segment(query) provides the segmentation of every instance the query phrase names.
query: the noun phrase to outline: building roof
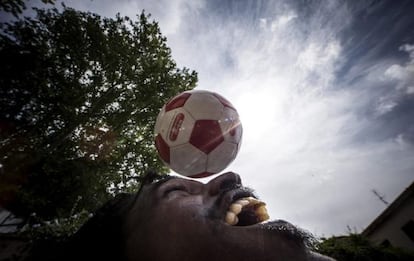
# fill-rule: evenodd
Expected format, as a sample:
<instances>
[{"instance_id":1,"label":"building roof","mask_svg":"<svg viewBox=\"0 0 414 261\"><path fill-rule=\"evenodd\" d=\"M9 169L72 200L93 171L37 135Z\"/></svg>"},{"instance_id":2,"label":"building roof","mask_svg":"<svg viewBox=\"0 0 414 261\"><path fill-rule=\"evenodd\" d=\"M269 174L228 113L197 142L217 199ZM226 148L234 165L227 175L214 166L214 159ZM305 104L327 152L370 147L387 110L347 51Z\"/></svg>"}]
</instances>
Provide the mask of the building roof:
<instances>
[{"instance_id":1,"label":"building roof","mask_svg":"<svg viewBox=\"0 0 414 261\"><path fill-rule=\"evenodd\" d=\"M414 182L404 190L387 208L370 224L366 227L362 233L363 236L368 236L371 234L397 210L406 200L414 195Z\"/></svg>"}]
</instances>

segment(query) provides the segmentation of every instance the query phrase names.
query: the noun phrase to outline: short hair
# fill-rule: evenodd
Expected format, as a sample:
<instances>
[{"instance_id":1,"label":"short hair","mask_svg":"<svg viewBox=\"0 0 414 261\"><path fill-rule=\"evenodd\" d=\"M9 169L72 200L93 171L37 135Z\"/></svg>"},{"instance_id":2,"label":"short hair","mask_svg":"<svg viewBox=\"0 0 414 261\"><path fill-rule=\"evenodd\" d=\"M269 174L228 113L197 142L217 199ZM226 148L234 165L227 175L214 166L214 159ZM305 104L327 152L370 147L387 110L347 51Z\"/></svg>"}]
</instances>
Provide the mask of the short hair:
<instances>
[{"instance_id":1,"label":"short hair","mask_svg":"<svg viewBox=\"0 0 414 261\"><path fill-rule=\"evenodd\" d=\"M160 175L153 171L149 171L144 176L137 178L140 184L137 193L120 193L106 203L94 213L94 215L72 236L60 247L56 254L52 254L49 259L39 258L39 260L82 260L86 259L97 260L117 260L121 261L126 260L125 251L125 238L123 225L130 209L138 199L144 187L151 184L158 183L162 183L174 177L167 175Z\"/></svg>"},{"instance_id":2,"label":"short hair","mask_svg":"<svg viewBox=\"0 0 414 261\"><path fill-rule=\"evenodd\" d=\"M78 231L66 240L58 244L46 242L37 245L32 252L31 260L85 260L117 260L121 261L126 260L125 251L125 245L124 224L129 211L137 200L144 186L156 183L162 183L172 178L172 176L166 175L160 175L155 172L150 171L141 177L137 178L140 184L136 193L120 193L100 207L89 220L85 222Z\"/></svg>"},{"instance_id":3,"label":"short hair","mask_svg":"<svg viewBox=\"0 0 414 261\"><path fill-rule=\"evenodd\" d=\"M122 193L117 195L106 203L100 208L95 213L90 219L85 222L77 232L62 242L54 242L44 241L36 244L32 252L30 260L66 261L79 260L118 260L122 261L126 260L124 249L123 223L128 211L128 207L134 198L133 194Z\"/></svg>"}]
</instances>

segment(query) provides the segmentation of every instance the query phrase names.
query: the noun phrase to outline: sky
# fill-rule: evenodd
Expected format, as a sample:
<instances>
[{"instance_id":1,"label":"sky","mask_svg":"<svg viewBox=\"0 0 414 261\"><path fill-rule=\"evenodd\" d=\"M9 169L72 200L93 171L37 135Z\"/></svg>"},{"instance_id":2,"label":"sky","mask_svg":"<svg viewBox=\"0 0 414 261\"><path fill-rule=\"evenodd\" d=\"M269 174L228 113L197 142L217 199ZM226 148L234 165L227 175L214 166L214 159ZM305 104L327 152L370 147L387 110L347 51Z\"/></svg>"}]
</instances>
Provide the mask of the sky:
<instances>
[{"instance_id":1,"label":"sky","mask_svg":"<svg viewBox=\"0 0 414 261\"><path fill-rule=\"evenodd\" d=\"M293 0L258 1L240 0L101 0L87 1L65 1L67 6L80 10L90 11L108 17L114 17L116 13L134 18L144 9L158 22L178 67L186 67L198 72L199 80L197 88L215 91L230 100L239 112L244 131L242 145L237 158L225 171L232 171L241 175L244 185L252 187L265 202L272 219L284 219L318 236L342 235L351 232L360 232L387 207L372 191L376 190L390 203L414 180L414 17L414 1L392 0L385 1Z\"/></svg>"}]
</instances>

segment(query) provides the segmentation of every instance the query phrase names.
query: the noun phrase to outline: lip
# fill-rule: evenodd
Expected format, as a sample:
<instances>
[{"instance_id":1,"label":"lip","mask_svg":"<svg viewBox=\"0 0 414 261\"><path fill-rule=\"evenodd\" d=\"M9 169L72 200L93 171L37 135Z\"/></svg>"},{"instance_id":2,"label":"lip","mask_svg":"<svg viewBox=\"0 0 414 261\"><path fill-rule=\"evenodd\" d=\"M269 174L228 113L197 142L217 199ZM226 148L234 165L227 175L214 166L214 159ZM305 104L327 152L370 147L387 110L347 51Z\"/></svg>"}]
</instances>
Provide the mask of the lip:
<instances>
[{"instance_id":1,"label":"lip","mask_svg":"<svg viewBox=\"0 0 414 261\"><path fill-rule=\"evenodd\" d=\"M306 244L310 242L313 238L312 234L309 233L300 229L288 222L283 220L273 220L271 221L267 221L263 223L258 223L253 225L245 226L232 226L226 225L224 229L230 233L230 231L234 231L239 232L243 231L245 237L248 233L263 233L262 235L276 236L285 238L290 240L294 240L296 242L300 244Z\"/></svg>"},{"instance_id":2,"label":"lip","mask_svg":"<svg viewBox=\"0 0 414 261\"><path fill-rule=\"evenodd\" d=\"M215 214L215 222L219 222L222 227L228 232L233 231L239 232L244 231L243 233L264 233L271 236L275 235L294 240L300 243L307 242L308 239L312 238L312 235L304 231L292 224L284 220L279 219L269 220L262 222L250 225L242 226L232 226L225 222L225 216L231 204L241 198L249 197L258 198L249 188L243 187L238 187L223 193L217 201Z\"/></svg>"},{"instance_id":3,"label":"lip","mask_svg":"<svg viewBox=\"0 0 414 261\"><path fill-rule=\"evenodd\" d=\"M262 230L272 234L277 234L289 239L298 242L298 243L311 245L315 237L310 232L301 229L287 221L278 219L280 220L274 220L254 225L256 227Z\"/></svg>"}]
</instances>

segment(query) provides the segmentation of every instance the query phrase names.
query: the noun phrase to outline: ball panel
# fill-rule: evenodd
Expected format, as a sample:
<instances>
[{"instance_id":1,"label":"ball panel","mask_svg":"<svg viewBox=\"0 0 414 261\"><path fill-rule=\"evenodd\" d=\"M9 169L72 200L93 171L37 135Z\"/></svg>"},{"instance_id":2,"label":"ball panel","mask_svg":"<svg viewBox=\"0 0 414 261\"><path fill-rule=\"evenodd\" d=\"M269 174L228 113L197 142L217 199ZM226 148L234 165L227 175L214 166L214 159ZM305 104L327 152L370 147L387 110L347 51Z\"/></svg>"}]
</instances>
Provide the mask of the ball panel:
<instances>
[{"instance_id":1,"label":"ball panel","mask_svg":"<svg viewBox=\"0 0 414 261\"><path fill-rule=\"evenodd\" d=\"M189 141L191 135L191 131L194 125L195 121L188 112L181 108L177 108L173 110L163 113L162 118L159 119L160 123L157 126L156 130L156 134L161 134L165 141L170 147L178 145L183 144Z\"/></svg>"},{"instance_id":2,"label":"ball panel","mask_svg":"<svg viewBox=\"0 0 414 261\"><path fill-rule=\"evenodd\" d=\"M222 133L219 122L215 120L197 120L194 125L189 142L197 148L206 154L208 154L215 149L218 145L224 141Z\"/></svg>"},{"instance_id":3,"label":"ball panel","mask_svg":"<svg viewBox=\"0 0 414 261\"><path fill-rule=\"evenodd\" d=\"M232 104L231 103L231 102L226 99L222 96L216 93L212 93L212 95L213 95L226 107L230 108L234 110L236 110Z\"/></svg>"},{"instance_id":4,"label":"ball panel","mask_svg":"<svg viewBox=\"0 0 414 261\"><path fill-rule=\"evenodd\" d=\"M176 172L186 176L190 176L198 174L206 171L207 155L192 145L188 143L181 145L170 148L170 167Z\"/></svg>"},{"instance_id":5,"label":"ball panel","mask_svg":"<svg viewBox=\"0 0 414 261\"><path fill-rule=\"evenodd\" d=\"M219 122L224 138L224 140L235 143L239 143L241 141L242 137L242 126L237 111L234 110L228 107L224 108L222 117Z\"/></svg>"},{"instance_id":6,"label":"ball panel","mask_svg":"<svg viewBox=\"0 0 414 261\"><path fill-rule=\"evenodd\" d=\"M191 93L185 92L184 92L172 98L165 106L165 111L167 112L172 110L183 106L191 95Z\"/></svg>"},{"instance_id":7,"label":"ball panel","mask_svg":"<svg viewBox=\"0 0 414 261\"><path fill-rule=\"evenodd\" d=\"M163 120L165 116L164 117L165 113L165 105L164 105L157 116L154 128L154 131L155 137L158 133L159 134L162 123L165 120Z\"/></svg>"},{"instance_id":8,"label":"ball panel","mask_svg":"<svg viewBox=\"0 0 414 261\"><path fill-rule=\"evenodd\" d=\"M208 155L207 166L207 172L216 173L218 173L226 168L235 158L238 152L238 145L230 142L223 142L213 151Z\"/></svg>"},{"instance_id":9,"label":"ball panel","mask_svg":"<svg viewBox=\"0 0 414 261\"><path fill-rule=\"evenodd\" d=\"M184 106L185 109L192 115L194 119L213 119L218 120L222 113L224 106L218 99L209 92L193 92L191 96L188 99Z\"/></svg>"},{"instance_id":10,"label":"ball panel","mask_svg":"<svg viewBox=\"0 0 414 261\"><path fill-rule=\"evenodd\" d=\"M159 133L156 137L155 142L156 150L157 148L160 157L164 162L169 164L170 162L170 149L168 145L164 140L160 134Z\"/></svg>"},{"instance_id":11,"label":"ball panel","mask_svg":"<svg viewBox=\"0 0 414 261\"><path fill-rule=\"evenodd\" d=\"M180 130L182 130L182 126L185 119L185 117L184 113L180 112L176 114L175 115L172 122L169 133L168 134L168 140L172 142L176 141L180 133Z\"/></svg>"},{"instance_id":12,"label":"ball panel","mask_svg":"<svg viewBox=\"0 0 414 261\"><path fill-rule=\"evenodd\" d=\"M214 174L215 174L217 173L203 172L198 174L197 174L189 176L189 177L194 178L202 178L210 176Z\"/></svg>"}]
</instances>

